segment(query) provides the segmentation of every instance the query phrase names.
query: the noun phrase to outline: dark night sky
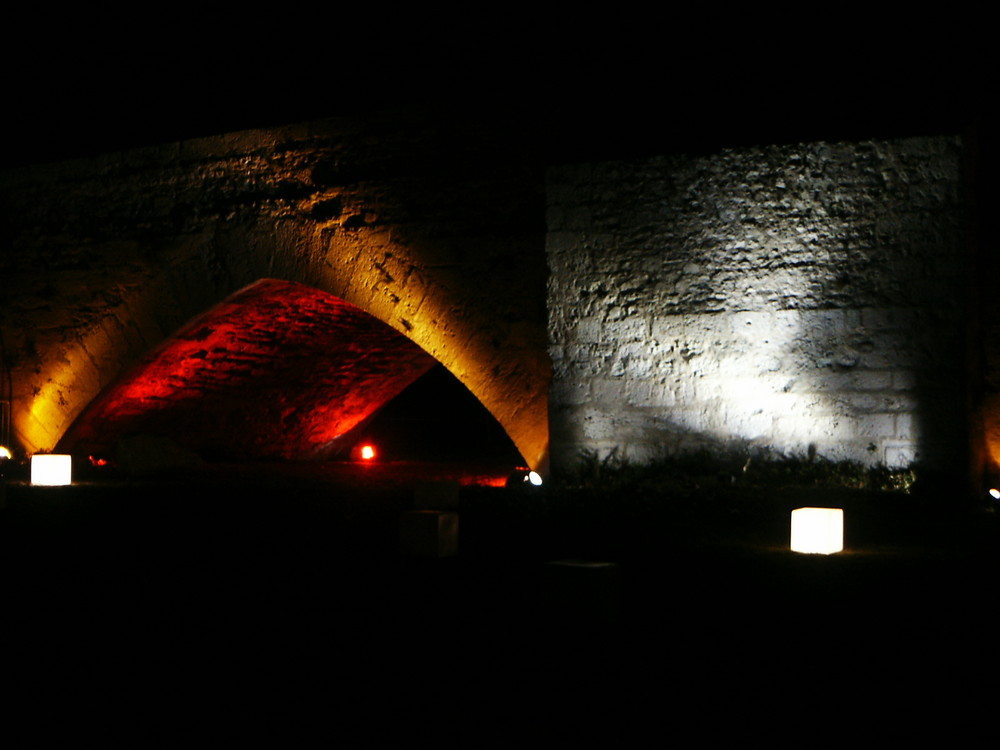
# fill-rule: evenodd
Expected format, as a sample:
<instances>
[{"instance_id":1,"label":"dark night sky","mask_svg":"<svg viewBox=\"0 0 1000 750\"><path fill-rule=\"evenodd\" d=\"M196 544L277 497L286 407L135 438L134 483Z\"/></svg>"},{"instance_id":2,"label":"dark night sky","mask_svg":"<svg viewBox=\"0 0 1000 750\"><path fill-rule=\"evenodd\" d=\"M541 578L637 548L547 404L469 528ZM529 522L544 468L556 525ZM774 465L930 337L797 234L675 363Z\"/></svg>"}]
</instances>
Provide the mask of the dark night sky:
<instances>
[{"instance_id":1,"label":"dark night sky","mask_svg":"<svg viewBox=\"0 0 1000 750\"><path fill-rule=\"evenodd\" d=\"M261 18L256 25L197 24L178 17L148 21L140 34L109 26L82 36L68 19L59 33L34 36L19 29L2 49L7 104L0 166L11 166L308 119L416 107L445 116L457 113L507 117L547 162L794 140L843 139L961 131L980 119L995 82L985 52L965 30L975 25L961 18L952 26L935 17L919 32L897 24L877 30L851 17L833 29L824 21L770 35L746 34L738 22L729 31L692 25L651 28L641 23L627 33L600 35L601 25L572 30L556 25L527 32L480 26L474 39L466 29L439 27L431 33L407 31L405 20L386 31L375 21L341 21L290 31L287 18Z\"/></svg>"}]
</instances>

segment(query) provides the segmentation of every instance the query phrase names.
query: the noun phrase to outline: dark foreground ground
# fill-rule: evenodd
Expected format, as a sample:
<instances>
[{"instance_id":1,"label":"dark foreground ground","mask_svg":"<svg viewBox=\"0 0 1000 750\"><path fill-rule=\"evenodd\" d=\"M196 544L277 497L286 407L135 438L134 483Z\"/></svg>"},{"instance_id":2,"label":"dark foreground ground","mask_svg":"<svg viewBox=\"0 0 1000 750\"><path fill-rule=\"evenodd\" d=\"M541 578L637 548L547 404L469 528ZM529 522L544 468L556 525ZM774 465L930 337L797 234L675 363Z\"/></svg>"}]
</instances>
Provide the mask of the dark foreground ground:
<instances>
[{"instance_id":1,"label":"dark foreground ground","mask_svg":"<svg viewBox=\"0 0 1000 750\"><path fill-rule=\"evenodd\" d=\"M399 513L412 505L413 492L404 482L375 484L371 476L339 479L237 472L153 481L81 482L69 488L40 488L9 482L0 521L3 561L4 737L16 729L43 743L54 734L86 741L116 738L136 746L262 740L276 746L349 738L355 747L405 741L424 746L479 746L510 742L566 746L589 740L626 745L670 742L699 746L725 740L779 745L940 738L955 744L984 742L995 733L1000 686L996 581L1000 526L992 512L947 511L947 504L847 493L775 492L766 497L705 498L701 506L627 503L615 510L595 496L470 487L462 490L460 554L450 559L414 559L399 552ZM847 550L836 556L804 556L788 552L788 512L793 506L835 504L846 508ZM615 567L552 565L568 560L615 563Z\"/></svg>"}]
</instances>

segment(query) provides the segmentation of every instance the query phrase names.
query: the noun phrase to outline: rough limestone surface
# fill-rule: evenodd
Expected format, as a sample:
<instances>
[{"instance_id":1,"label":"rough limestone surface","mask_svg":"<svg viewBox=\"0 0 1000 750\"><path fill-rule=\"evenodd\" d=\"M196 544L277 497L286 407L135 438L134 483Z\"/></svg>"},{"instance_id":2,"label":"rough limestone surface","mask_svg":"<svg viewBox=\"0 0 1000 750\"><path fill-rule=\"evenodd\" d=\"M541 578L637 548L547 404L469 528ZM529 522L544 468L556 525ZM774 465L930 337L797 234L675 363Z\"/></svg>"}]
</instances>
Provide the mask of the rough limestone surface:
<instances>
[{"instance_id":1,"label":"rough limestone surface","mask_svg":"<svg viewBox=\"0 0 1000 750\"><path fill-rule=\"evenodd\" d=\"M86 159L23 168L0 173L0 328L4 368L3 387L12 394L12 434L23 452L51 450L90 402L174 332L236 291L264 278L306 284L352 303L402 333L443 364L497 417L529 463L540 466L547 453L547 392L550 370L546 349L543 172L525 162L516 147L478 123L376 115L348 120L330 120L179 142Z\"/></svg>"},{"instance_id":2,"label":"rough limestone surface","mask_svg":"<svg viewBox=\"0 0 1000 750\"><path fill-rule=\"evenodd\" d=\"M129 436L150 435L173 439L176 445L215 461L304 460L343 457L351 450L348 441L355 429L434 366L435 360L405 336L345 301L310 287L284 281L264 280L243 289L187 325L89 405L62 439L57 449L82 455L119 456Z\"/></svg>"},{"instance_id":3,"label":"rough limestone surface","mask_svg":"<svg viewBox=\"0 0 1000 750\"><path fill-rule=\"evenodd\" d=\"M965 401L967 273L960 138L942 137L881 142L819 143L727 150L715 154L555 167L548 174L549 351L554 365L550 401L554 466L567 466L586 453L644 461L699 450L825 457L893 467L950 464L966 449Z\"/></svg>"}]
</instances>

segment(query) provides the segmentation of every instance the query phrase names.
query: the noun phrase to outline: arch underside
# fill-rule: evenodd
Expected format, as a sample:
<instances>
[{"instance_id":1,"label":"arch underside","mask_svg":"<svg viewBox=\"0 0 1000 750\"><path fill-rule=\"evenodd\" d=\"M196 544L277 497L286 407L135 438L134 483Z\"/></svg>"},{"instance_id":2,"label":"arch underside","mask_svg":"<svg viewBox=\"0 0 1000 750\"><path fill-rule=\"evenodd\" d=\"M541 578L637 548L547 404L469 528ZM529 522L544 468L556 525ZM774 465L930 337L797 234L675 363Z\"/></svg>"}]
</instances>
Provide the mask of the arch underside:
<instances>
[{"instance_id":1,"label":"arch underside","mask_svg":"<svg viewBox=\"0 0 1000 750\"><path fill-rule=\"evenodd\" d=\"M242 289L188 323L91 403L59 442L62 450L113 455L116 445L128 435L161 435L208 460L311 460L344 457L354 436L378 411L437 364L437 360L404 335L354 305L319 289L288 281L266 278Z\"/></svg>"},{"instance_id":2,"label":"arch underside","mask_svg":"<svg viewBox=\"0 0 1000 750\"><path fill-rule=\"evenodd\" d=\"M27 455L75 442L104 440L108 419L122 430L152 427L170 403L170 423L190 422L189 432L216 452L276 450L251 437L264 422L281 425L288 453L324 456L345 427L420 371L419 362L440 363L493 415L529 465L539 469L548 459L548 387L551 371L546 337L544 236L537 230L539 176L491 138L484 151L480 133L376 119L359 123L327 122L190 141L170 149L111 156L0 187L9 208L11 248L0 263L9 297L0 323L11 365L11 428L18 449ZM319 348L305 354L313 326L301 320L283 332L255 323L242 332L259 348L257 359L240 352L225 360L215 338L181 340L175 334L188 321L263 278L300 284L354 305L424 352L402 347L383 363L376 362L381 343L358 365L385 371L390 358L401 365L379 385L334 383L339 361ZM127 391L116 386L167 348L181 374L134 383L129 398L118 395L113 420L109 393ZM198 434L200 391L218 396L211 419L247 436L222 440ZM302 338L303 353L271 357L268 337ZM251 407L238 388L220 384L251 382L267 394ZM304 415L325 410L332 427L322 429ZM279 366L295 359L325 363L308 369ZM334 405L326 403L324 392L347 394ZM369 390L373 393L352 406L346 402ZM314 308L324 305L306 294Z\"/></svg>"}]
</instances>

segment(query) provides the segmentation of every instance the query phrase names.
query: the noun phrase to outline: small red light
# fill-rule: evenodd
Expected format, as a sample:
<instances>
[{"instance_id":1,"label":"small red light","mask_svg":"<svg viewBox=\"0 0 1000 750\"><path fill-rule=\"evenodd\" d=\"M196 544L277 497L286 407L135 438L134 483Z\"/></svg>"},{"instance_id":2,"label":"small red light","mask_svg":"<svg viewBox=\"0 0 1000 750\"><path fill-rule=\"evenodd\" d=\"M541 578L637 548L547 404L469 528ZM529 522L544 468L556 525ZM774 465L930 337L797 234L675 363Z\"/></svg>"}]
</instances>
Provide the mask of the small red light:
<instances>
[{"instance_id":1,"label":"small red light","mask_svg":"<svg viewBox=\"0 0 1000 750\"><path fill-rule=\"evenodd\" d=\"M373 445L367 444L361 447L360 451L360 455L361 459L367 461L375 459L376 452Z\"/></svg>"},{"instance_id":2,"label":"small red light","mask_svg":"<svg viewBox=\"0 0 1000 750\"><path fill-rule=\"evenodd\" d=\"M89 459L92 466L98 467L102 467L108 464L108 460L102 457L89 456Z\"/></svg>"}]
</instances>

